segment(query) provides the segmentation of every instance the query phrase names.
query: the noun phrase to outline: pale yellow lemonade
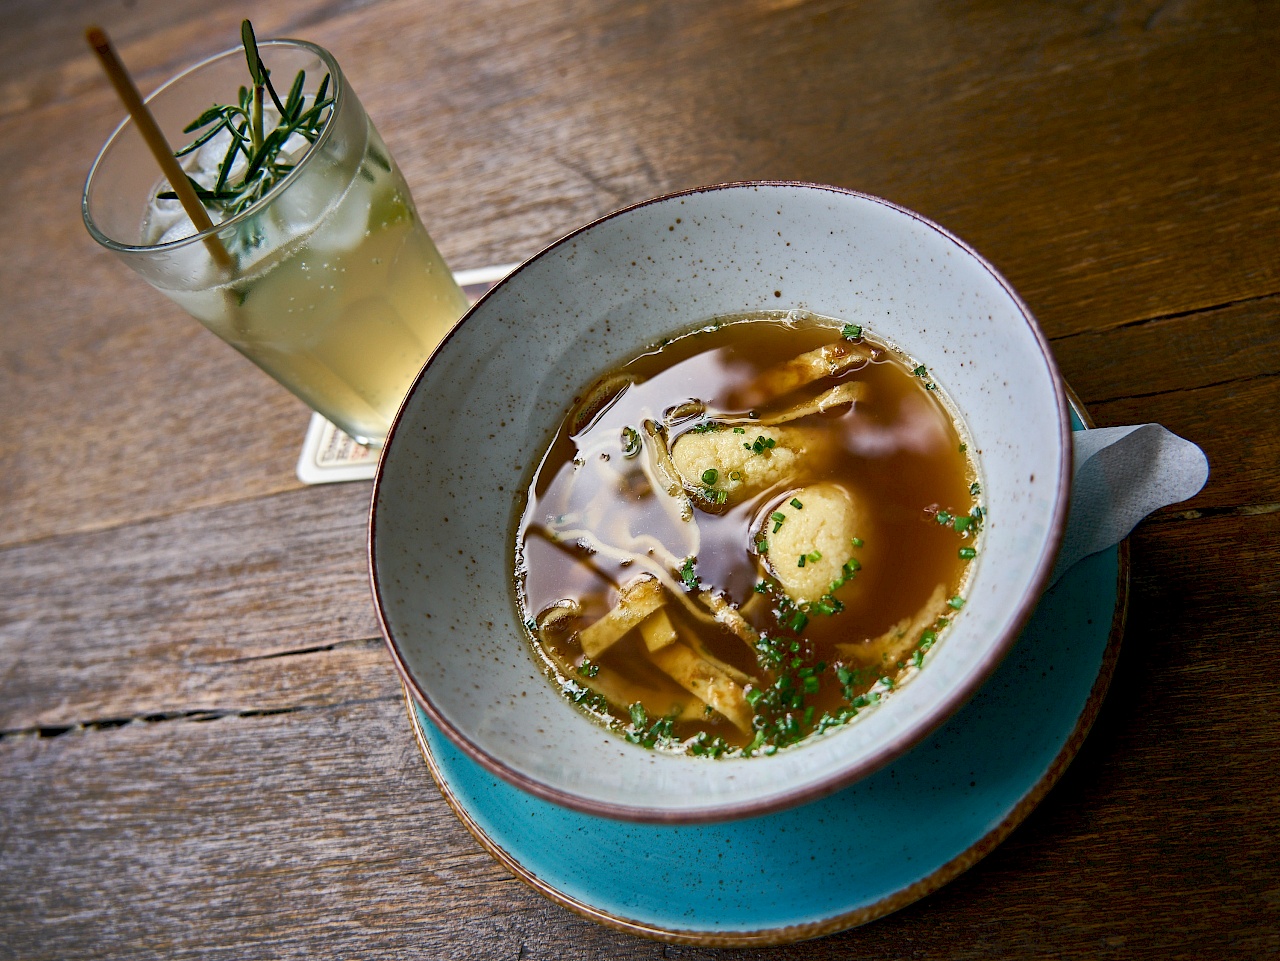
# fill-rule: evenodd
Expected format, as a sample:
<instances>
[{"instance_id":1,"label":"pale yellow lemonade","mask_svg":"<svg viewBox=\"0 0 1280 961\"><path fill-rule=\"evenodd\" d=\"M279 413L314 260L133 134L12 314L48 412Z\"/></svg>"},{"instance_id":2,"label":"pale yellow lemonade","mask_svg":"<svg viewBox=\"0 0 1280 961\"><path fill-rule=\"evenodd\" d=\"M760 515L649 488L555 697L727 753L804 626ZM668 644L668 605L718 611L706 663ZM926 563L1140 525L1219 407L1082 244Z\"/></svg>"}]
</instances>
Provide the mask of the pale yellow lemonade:
<instances>
[{"instance_id":1,"label":"pale yellow lemonade","mask_svg":"<svg viewBox=\"0 0 1280 961\"><path fill-rule=\"evenodd\" d=\"M419 219L404 180L372 125L358 172L336 202L322 194L326 187L343 188L329 179L300 194L291 187L252 228L258 236L238 237L244 249L231 248L239 263L247 263L230 282L195 290L165 290L166 294L312 407L361 443L381 444L415 376L436 346L467 309L467 301ZM299 224L315 218L308 201L332 207L314 228L291 237L290 210L297 210Z\"/></svg>"}]
</instances>

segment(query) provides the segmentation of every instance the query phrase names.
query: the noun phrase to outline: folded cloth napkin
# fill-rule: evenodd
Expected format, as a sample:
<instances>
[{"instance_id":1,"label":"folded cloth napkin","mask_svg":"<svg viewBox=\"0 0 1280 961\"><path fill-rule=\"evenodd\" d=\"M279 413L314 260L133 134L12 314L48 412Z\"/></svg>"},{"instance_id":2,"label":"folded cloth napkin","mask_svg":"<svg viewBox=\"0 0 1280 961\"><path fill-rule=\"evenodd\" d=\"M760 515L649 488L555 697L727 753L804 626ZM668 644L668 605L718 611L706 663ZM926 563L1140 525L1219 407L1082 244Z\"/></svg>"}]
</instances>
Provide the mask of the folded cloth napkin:
<instances>
[{"instance_id":1,"label":"folded cloth napkin","mask_svg":"<svg viewBox=\"0 0 1280 961\"><path fill-rule=\"evenodd\" d=\"M1199 447L1156 424L1145 424L1074 432L1072 500L1065 534L1051 579L1052 584L1080 559L1118 543L1145 517L1163 506L1186 500L1202 489L1210 473L1207 458Z\"/></svg>"}]
</instances>

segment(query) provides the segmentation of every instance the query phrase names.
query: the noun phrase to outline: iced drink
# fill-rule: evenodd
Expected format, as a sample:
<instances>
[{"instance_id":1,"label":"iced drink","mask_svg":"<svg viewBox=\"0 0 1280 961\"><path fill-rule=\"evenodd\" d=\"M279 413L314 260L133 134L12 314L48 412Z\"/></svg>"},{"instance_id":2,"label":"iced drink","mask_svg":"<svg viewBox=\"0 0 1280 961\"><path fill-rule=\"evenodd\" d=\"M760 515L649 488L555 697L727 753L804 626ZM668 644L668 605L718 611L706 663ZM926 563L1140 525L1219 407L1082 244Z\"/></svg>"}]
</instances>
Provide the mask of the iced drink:
<instances>
[{"instance_id":1,"label":"iced drink","mask_svg":"<svg viewBox=\"0 0 1280 961\"><path fill-rule=\"evenodd\" d=\"M106 145L86 184L85 217L91 231L159 289L309 405L362 443L381 443L409 386L432 350L466 309L466 301L421 223L402 174L330 55L320 49L294 40L261 44L263 61L280 76L292 77L301 68L314 88L328 74L335 101L314 145L295 135L281 153L293 168L265 197L241 213L222 219L212 210L216 234L230 256L232 267L217 264L175 200L157 199L167 186L145 161L122 156L130 140L127 122ZM186 142L181 127L213 102L231 101L243 80L244 56L238 49L207 61L161 88L148 102L172 142ZM211 189L228 136L225 132L183 159L196 183ZM124 200L133 196L132 223ZM135 164L151 176L127 170Z\"/></svg>"}]
</instances>

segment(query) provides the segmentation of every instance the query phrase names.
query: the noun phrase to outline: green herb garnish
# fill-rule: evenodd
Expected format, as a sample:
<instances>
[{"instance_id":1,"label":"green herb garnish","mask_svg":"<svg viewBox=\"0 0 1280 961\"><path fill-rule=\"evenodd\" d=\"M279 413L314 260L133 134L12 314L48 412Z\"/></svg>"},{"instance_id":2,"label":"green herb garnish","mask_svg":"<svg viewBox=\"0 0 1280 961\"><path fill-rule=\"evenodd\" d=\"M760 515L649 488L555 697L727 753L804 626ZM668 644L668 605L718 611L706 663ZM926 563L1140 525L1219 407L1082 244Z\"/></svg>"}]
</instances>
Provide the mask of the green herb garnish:
<instances>
[{"instance_id":1,"label":"green herb garnish","mask_svg":"<svg viewBox=\"0 0 1280 961\"><path fill-rule=\"evenodd\" d=\"M971 547L961 547L958 552L959 559L969 560L973 559L978 555L975 549Z\"/></svg>"},{"instance_id":2,"label":"green herb garnish","mask_svg":"<svg viewBox=\"0 0 1280 961\"><path fill-rule=\"evenodd\" d=\"M685 559L680 569L679 573L683 584L689 590L697 590L699 586L698 579L694 569L695 558L691 556Z\"/></svg>"},{"instance_id":3,"label":"green herb garnish","mask_svg":"<svg viewBox=\"0 0 1280 961\"><path fill-rule=\"evenodd\" d=\"M626 426L621 430L622 451L625 457L630 458L634 457L639 454L641 447L641 439L637 430L630 426Z\"/></svg>"},{"instance_id":4,"label":"green herb garnish","mask_svg":"<svg viewBox=\"0 0 1280 961\"><path fill-rule=\"evenodd\" d=\"M295 167L294 163L283 160L279 154L294 133L315 144L336 102L330 91L331 78L327 73L309 102L304 90L306 75L300 69L283 103L271 82L270 73L261 60L251 23L247 19L242 22L242 37L252 88L241 87L237 104L213 105L184 128L184 134L203 130L192 142L174 153L179 158L191 154L224 130L229 134L229 146L219 167L215 184L210 189L187 177L201 203L219 212L223 219L237 215L261 199ZM279 115L270 131L266 130L264 114L264 93L269 95ZM245 165L236 180L232 178L232 168L241 156ZM159 193L156 199L167 200L178 199L172 190Z\"/></svg>"},{"instance_id":5,"label":"green herb garnish","mask_svg":"<svg viewBox=\"0 0 1280 961\"><path fill-rule=\"evenodd\" d=\"M863 329L860 325L850 324L846 324L842 329L842 335L845 339L852 340L856 340L861 338Z\"/></svg>"},{"instance_id":6,"label":"green herb garnish","mask_svg":"<svg viewBox=\"0 0 1280 961\"><path fill-rule=\"evenodd\" d=\"M718 478L718 471L715 469L706 469L701 476L702 482L707 485L711 485L715 484Z\"/></svg>"}]
</instances>

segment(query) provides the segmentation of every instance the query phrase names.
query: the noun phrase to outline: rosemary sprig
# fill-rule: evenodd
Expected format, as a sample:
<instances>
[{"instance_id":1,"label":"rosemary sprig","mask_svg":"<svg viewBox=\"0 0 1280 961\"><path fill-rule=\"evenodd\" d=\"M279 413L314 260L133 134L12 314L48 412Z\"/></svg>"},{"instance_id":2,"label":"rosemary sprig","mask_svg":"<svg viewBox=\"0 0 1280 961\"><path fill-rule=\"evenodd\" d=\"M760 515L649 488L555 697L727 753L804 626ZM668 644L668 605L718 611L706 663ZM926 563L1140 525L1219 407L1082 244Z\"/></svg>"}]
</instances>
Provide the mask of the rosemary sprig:
<instances>
[{"instance_id":1,"label":"rosemary sprig","mask_svg":"<svg viewBox=\"0 0 1280 961\"><path fill-rule=\"evenodd\" d=\"M307 75L300 69L283 103L271 82L270 72L262 62L251 23L247 19L242 22L242 39L252 87L241 86L236 104L212 106L184 128L184 133L202 132L188 144L175 152L177 159L186 156L201 148L224 130L229 134L228 148L218 168L218 175L212 189L200 184L187 175L197 197L205 206L221 213L223 220L239 214L261 199L297 165L281 160L280 152L293 135L298 134L314 145L328 117L335 100L329 93L330 75L324 76L309 105L304 90ZM269 96L279 114L271 131L264 130L264 94ZM172 190L158 193L156 199L169 200L178 199ZM232 172L240 156L245 164L233 179Z\"/></svg>"}]
</instances>

